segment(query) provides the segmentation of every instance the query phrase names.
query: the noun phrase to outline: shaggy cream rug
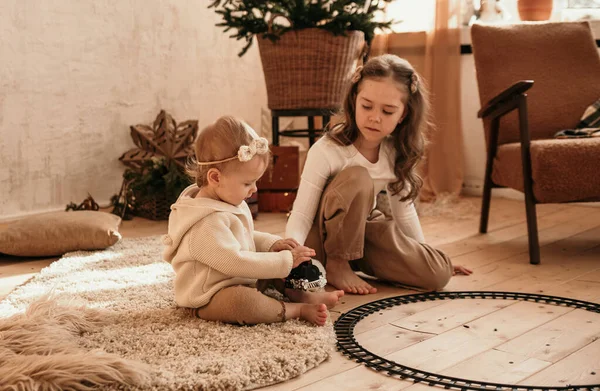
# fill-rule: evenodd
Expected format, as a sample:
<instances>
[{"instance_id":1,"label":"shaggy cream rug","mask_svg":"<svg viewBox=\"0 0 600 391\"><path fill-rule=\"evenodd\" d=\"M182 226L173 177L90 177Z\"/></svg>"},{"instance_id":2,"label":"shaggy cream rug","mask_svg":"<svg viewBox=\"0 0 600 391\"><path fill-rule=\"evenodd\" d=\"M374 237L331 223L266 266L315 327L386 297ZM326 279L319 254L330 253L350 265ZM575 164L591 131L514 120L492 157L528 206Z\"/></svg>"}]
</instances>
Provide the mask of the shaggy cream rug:
<instances>
[{"instance_id":1,"label":"shaggy cream rug","mask_svg":"<svg viewBox=\"0 0 600 391\"><path fill-rule=\"evenodd\" d=\"M323 362L334 349L335 337L330 321L325 327L316 327L300 321L245 327L203 321L195 318L187 311L176 307L173 295L173 271L169 264L161 260L162 249L159 237L125 239L105 251L70 253L52 264L26 284L18 288L0 303L0 390L19 389L53 390L64 389L84 389L101 385L103 389L218 390L248 390L284 381L299 375Z\"/></svg>"}]
</instances>

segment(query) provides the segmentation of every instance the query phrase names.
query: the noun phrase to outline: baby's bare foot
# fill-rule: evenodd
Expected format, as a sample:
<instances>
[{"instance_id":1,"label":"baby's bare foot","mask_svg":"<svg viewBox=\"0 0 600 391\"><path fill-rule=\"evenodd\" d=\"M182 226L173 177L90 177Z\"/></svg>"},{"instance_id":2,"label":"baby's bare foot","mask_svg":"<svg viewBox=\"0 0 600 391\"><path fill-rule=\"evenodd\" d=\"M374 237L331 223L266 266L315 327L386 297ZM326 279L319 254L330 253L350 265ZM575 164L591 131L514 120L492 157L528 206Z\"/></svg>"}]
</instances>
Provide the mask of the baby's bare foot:
<instances>
[{"instance_id":1,"label":"baby's bare foot","mask_svg":"<svg viewBox=\"0 0 600 391\"><path fill-rule=\"evenodd\" d=\"M329 292L325 291L315 292L311 292L291 289L287 288L285 292L290 299L295 302L299 302L311 304L325 304L329 308L331 308L337 304L340 298L344 295L344 291L340 290L333 291Z\"/></svg>"},{"instance_id":2,"label":"baby's bare foot","mask_svg":"<svg viewBox=\"0 0 600 391\"><path fill-rule=\"evenodd\" d=\"M348 293L357 294L363 294L363 295L376 293L377 289L373 287L354 273L347 261L337 261L328 259L326 266L327 278L329 284Z\"/></svg>"},{"instance_id":3,"label":"baby's bare foot","mask_svg":"<svg viewBox=\"0 0 600 391\"><path fill-rule=\"evenodd\" d=\"M303 304L300 311L300 318L307 321L319 326L323 326L327 319L327 309L325 304Z\"/></svg>"}]
</instances>

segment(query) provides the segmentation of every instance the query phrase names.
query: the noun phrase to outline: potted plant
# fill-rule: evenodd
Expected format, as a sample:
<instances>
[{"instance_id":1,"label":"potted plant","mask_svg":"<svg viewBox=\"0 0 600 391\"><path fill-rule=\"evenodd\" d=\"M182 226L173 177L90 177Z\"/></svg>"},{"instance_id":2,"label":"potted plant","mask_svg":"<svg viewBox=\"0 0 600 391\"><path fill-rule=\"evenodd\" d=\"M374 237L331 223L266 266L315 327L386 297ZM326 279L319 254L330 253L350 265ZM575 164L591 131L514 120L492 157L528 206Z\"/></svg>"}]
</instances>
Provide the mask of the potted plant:
<instances>
[{"instance_id":1,"label":"potted plant","mask_svg":"<svg viewBox=\"0 0 600 391\"><path fill-rule=\"evenodd\" d=\"M130 127L132 140L136 146L123 154L119 159L127 168L123 175L123 182L119 194L112 197L113 213L127 219L133 215L155 220L164 220L168 219L171 204L175 202L182 190L193 182L185 173L185 162L192 152L192 146L198 130L197 120L189 120L178 124L172 116L162 109L151 126L140 124Z\"/></svg>"},{"instance_id":2,"label":"potted plant","mask_svg":"<svg viewBox=\"0 0 600 391\"><path fill-rule=\"evenodd\" d=\"M192 181L179 166L164 157L152 157L151 159L144 161L139 169L127 168L122 176L127 186L127 195L112 197L113 213L121 215L126 219L132 215L138 216L154 220L167 220L170 212L170 207L177 199L179 195ZM130 211L120 209L125 207L125 202Z\"/></svg>"},{"instance_id":3,"label":"potted plant","mask_svg":"<svg viewBox=\"0 0 600 391\"><path fill-rule=\"evenodd\" d=\"M225 27L225 31L236 30L230 37L247 42L238 55L243 56L257 37L266 82L269 108L273 110L300 109L335 109L339 107L344 86L358 62L363 56L377 29L389 28L393 21L377 21L374 16L393 0L356 1L340 0L214 0L210 5L224 20L216 26Z\"/></svg>"}]
</instances>

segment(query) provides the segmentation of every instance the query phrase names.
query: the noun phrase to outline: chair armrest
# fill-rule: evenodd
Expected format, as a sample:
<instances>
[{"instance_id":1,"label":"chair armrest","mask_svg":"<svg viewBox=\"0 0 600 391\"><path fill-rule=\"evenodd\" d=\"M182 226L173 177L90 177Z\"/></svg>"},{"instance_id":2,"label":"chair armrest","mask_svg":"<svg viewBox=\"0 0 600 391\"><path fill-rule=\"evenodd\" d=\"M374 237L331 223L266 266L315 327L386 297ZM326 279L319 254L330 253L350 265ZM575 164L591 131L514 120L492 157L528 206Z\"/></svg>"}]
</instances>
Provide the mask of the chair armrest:
<instances>
[{"instance_id":1,"label":"chair armrest","mask_svg":"<svg viewBox=\"0 0 600 391\"><path fill-rule=\"evenodd\" d=\"M479 110L478 114L478 118L487 117L491 113L507 105L513 98L522 94L533 86L534 82L533 80L523 80L514 84L493 98L483 107Z\"/></svg>"}]
</instances>

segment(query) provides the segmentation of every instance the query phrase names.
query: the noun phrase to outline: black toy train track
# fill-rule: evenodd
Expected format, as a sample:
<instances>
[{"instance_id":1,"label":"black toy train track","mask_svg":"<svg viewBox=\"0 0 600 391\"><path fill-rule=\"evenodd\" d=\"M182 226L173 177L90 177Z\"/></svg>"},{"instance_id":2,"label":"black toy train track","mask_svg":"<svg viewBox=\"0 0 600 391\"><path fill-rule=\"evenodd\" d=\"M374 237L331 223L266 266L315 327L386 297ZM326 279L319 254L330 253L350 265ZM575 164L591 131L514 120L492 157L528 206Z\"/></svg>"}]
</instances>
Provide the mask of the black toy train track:
<instances>
[{"instance_id":1,"label":"black toy train track","mask_svg":"<svg viewBox=\"0 0 600 391\"><path fill-rule=\"evenodd\" d=\"M530 301L547 304L577 308L600 313L600 304L567 298L546 295L512 292L472 291L460 292L435 292L392 297L367 303L341 315L334 325L337 338L337 349L350 358L372 369L394 377L411 380L416 383L442 387L446 389L463 390L508 391L576 391L581 390L600 391L600 384L572 385L561 387L515 385L480 381L454 377L428 372L413 368L388 360L365 349L357 342L354 336L354 328L359 321L372 314L388 308L401 305L434 300L475 299L496 299Z\"/></svg>"}]
</instances>

